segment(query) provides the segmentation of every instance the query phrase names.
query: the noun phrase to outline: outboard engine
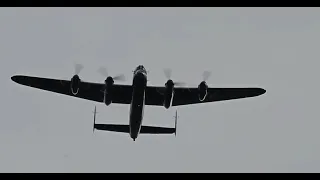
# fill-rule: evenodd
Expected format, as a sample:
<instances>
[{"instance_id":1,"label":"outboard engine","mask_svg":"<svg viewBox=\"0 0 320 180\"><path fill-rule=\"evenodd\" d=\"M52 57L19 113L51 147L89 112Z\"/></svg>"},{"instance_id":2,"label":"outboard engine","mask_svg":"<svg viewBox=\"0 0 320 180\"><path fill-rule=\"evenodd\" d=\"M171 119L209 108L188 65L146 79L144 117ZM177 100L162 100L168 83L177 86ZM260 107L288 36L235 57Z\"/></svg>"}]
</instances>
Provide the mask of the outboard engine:
<instances>
[{"instance_id":1,"label":"outboard engine","mask_svg":"<svg viewBox=\"0 0 320 180\"><path fill-rule=\"evenodd\" d=\"M74 75L71 80L71 91L73 95L77 95L78 94L81 81L78 75Z\"/></svg>"},{"instance_id":2,"label":"outboard engine","mask_svg":"<svg viewBox=\"0 0 320 180\"><path fill-rule=\"evenodd\" d=\"M199 84L198 89L198 96L200 101L204 101L207 95L207 89L208 87L205 81L203 81Z\"/></svg>"},{"instance_id":3,"label":"outboard engine","mask_svg":"<svg viewBox=\"0 0 320 180\"><path fill-rule=\"evenodd\" d=\"M167 109L171 106L173 98L174 90L173 91L174 87L174 84L172 80L168 80L165 85L166 87L165 93L164 96L164 104L163 104L166 109Z\"/></svg>"},{"instance_id":4,"label":"outboard engine","mask_svg":"<svg viewBox=\"0 0 320 180\"><path fill-rule=\"evenodd\" d=\"M112 89L114 82L113 78L109 76L105 81L104 97L104 102L107 106L111 104L112 102L112 90L114 89Z\"/></svg>"}]
</instances>

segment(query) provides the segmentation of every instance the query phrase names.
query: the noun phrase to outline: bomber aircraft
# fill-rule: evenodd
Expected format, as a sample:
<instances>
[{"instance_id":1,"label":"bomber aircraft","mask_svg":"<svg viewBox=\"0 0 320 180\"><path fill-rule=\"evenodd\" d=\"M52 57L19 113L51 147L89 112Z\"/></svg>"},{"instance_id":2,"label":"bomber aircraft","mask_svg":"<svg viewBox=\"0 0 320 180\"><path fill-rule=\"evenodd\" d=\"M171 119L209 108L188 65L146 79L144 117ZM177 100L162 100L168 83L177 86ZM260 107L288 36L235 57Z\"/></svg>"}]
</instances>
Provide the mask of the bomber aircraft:
<instances>
[{"instance_id":1,"label":"bomber aircraft","mask_svg":"<svg viewBox=\"0 0 320 180\"><path fill-rule=\"evenodd\" d=\"M267 91L262 88L254 87L232 88L209 88L206 81L210 73L204 73L204 80L196 87L179 87L184 83L176 82L170 79L171 71L169 70L165 71L168 79L164 86L151 86L147 85L148 80L147 75L147 71L143 65L138 65L133 72L133 76L132 85L116 84L113 82L116 80L125 80L123 75L113 77L108 75L105 68L100 68L99 72L103 74L107 77L103 83L87 82L80 79L78 75L83 66L78 64L75 69L75 75L69 80L45 78L32 76L18 75L12 76L11 79L18 84L53 92L97 102L102 103L108 106L113 103L122 104L130 104L129 125L111 124L94 124L94 129L102 130L129 133L130 137L135 141L139 134L169 134L176 133L176 128L142 126L145 105L152 106L162 106L166 108L196 104L244 98L259 96L263 94Z\"/></svg>"}]
</instances>

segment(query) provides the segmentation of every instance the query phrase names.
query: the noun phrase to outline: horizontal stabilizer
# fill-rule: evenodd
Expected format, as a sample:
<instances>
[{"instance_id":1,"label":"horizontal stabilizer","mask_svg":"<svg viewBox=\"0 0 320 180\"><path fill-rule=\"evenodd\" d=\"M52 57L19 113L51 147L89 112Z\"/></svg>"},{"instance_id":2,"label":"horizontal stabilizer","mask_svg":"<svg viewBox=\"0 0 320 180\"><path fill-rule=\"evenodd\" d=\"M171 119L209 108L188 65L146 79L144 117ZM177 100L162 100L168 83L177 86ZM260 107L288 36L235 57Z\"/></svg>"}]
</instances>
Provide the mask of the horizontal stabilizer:
<instances>
[{"instance_id":1,"label":"horizontal stabilizer","mask_svg":"<svg viewBox=\"0 0 320 180\"><path fill-rule=\"evenodd\" d=\"M142 126L140 132L142 134L171 134L175 133L175 128L161 127L146 126Z\"/></svg>"},{"instance_id":2,"label":"horizontal stabilizer","mask_svg":"<svg viewBox=\"0 0 320 180\"><path fill-rule=\"evenodd\" d=\"M128 133L130 132L129 125L110 124L109 124L95 124L94 127L95 129L107 131L119 132ZM148 126L142 126L140 132L140 134L171 134L175 133L175 128L160 127Z\"/></svg>"},{"instance_id":3,"label":"horizontal stabilizer","mask_svg":"<svg viewBox=\"0 0 320 180\"><path fill-rule=\"evenodd\" d=\"M94 124L94 128L98 130L110 131L119 132L128 133L130 132L129 127L128 125L124 125L110 124Z\"/></svg>"}]
</instances>

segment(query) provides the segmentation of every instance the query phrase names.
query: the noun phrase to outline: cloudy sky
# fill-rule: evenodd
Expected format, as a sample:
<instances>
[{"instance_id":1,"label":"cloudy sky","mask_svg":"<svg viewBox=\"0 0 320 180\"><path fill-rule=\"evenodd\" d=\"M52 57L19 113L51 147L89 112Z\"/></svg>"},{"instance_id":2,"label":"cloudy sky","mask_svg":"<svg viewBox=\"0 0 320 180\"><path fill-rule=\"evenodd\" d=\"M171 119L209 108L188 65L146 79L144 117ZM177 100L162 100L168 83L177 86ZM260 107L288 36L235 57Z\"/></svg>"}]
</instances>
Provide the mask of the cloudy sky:
<instances>
[{"instance_id":1,"label":"cloudy sky","mask_svg":"<svg viewBox=\"0 0 320 180\"><path fill-rule=\"evenodd\" d=\"M319 81L320 11L315 8L2 8L0 12L0 75L2 86L1 96L0 147L0 172L6 172L320 172L320 162ZM206 70L213 71L208 83L210 87L261 87L266 89L267 93L259 97L230 101L180 107L167 110L163 107L146 107L144 125L167 126L174 127L173 113L178 109L179 116L177 138L172 135L140 135L134 143L127 133L99 132L92 133L93 111L95 104L99 113L96 120L100 123L111 123L128 124L129 106L113 104L109 107L97 103L43 91L19 85L11 81L10 77L17 74L66 79L70 79L74 74L73 63L81 63L85 67L79 76L85 81L102 82L106 78L97 73L98 67L105 66L112 75L123 73L127 76L126 84L132 84L132 71L138 64L143 64L149 72L150 85L164 85L166 79L163 73L163 68L172 67L174 80L184 81L195 87L200 83L202 72Z\"/></svg>"}]
</instances>

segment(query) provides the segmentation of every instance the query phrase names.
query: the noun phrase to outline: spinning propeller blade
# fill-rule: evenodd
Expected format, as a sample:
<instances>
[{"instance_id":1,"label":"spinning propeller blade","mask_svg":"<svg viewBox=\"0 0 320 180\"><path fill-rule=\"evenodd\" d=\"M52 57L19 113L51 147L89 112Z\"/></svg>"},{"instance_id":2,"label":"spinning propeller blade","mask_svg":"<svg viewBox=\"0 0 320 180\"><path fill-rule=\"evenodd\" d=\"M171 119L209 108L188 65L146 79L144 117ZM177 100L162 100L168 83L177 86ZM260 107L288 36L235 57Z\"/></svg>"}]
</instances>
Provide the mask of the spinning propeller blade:
<instances>
[{"instance_id":1,"label":"spinning propeller blade","mask_svg":"<svg viewBox=\"0 0 320 180\"><path fill-rule=\"evenodd\" d=\"M174 82L174 85L177 86L183 86L187 84L183 82L182 82Z\"/></svg>"},{"instance_id":2,"label":"spinning propeller blade","mask_svg":"<svg viewBox=\"0 0 320 180\"><path fill-rule=\"evenodd\" d=\"M99 73L103 76L107 77L108 75L107 69L104 67L100 67L98 70Z\"/></svg>"},{"instance_id":3,"label":"spinning propeller blade","mask_svg":"<svg viewBox=\"0 0 320 180\"><path fill-rule=\"evenodd\" d=\"M167 79L171 79L172 70L168 68L167 68L163 70L165 75Z\"/></svg>"},{"instance_id":4,"label":"spinning propeller blade","mask_svg":"<svg viewBox=\"0 0 320 180\"><path fill-rule=\"evenodd\" d=\"M107 77L108 77L108 72L106 68L104 67L100 67L98 70L98 71L102 76ZM122 74L112 77L114 80L119 81L125 81L125 76Z\"/></svg>"},{"instance_id":5,"label":"spinning propeller blade","mask_svg":"<svg viewBox=\"0 0 320 180\"><path fill-rule=\"evenodd\" d=\"M123 74L113 77L114 80L121 81L125 81L125 76Z\"/></svg>"},{"instance_id":6,"label":"spinning propeller blade","mask_svg":"<svg viewBox=\"0 0 320 180\"><path fill-rule=\"evenodd\" d=\"M169 81L171 79L172 71L171 69L167 68L166 68L163 70L164 74ZM183 82L180 82L174 81L174 85L177 86L183 86L187 84Z\"/></svg>"},{"instance_id":7,"label":"spinning propeller blade","mask_svg":"<svg viewBox=\"0 0 320 180\"><path fill-rule=\"evenodd\" d=\"M78 75L84 67L83 65L79 64L74 64L75 72L76 75Z\"/></svg>"},{"instance_id":8,"label":"spinning propeller blade","mask_svg":"<svg viewBox=\"0 0 320 180\"><path fill-rule=\"evenodd\" d=\"M202 77L203 75L203 81L207 81L211 75L211 72L209 71L204 71Z\"/></svg>"}]
</instances>

